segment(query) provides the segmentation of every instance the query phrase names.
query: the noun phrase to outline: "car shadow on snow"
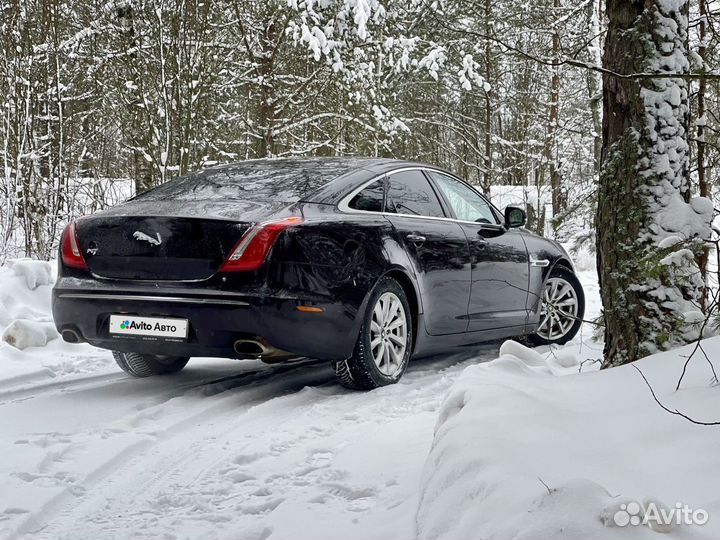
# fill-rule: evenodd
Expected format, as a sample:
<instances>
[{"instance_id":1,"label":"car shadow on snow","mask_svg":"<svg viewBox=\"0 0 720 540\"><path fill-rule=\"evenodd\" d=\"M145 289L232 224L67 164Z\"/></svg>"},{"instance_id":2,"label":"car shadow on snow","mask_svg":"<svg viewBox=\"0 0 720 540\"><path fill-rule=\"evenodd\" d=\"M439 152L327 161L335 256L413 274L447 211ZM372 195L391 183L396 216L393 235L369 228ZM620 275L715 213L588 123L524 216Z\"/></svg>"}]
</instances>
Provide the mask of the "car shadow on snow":
<instances>
[{"instance_id":1,"label":"car shadow on snow","mask_svg":"<svg viewBox=\"0 0 720 540\"><path fill-rule=\"evenodd\" d=\"M260 391L267 400L301 391L306 387L321 388L333 394L354 393L342 388L336 379L330 362L316 359L304 358L272 364L265 364L259 361L199 358L191 360L187 367L178 374L139 379L119 375L110 379L103 385L99 382L93 389L95 394L109 398L123 396L147 397L155 395L160 401L184 395L194 395L198 397L211 397L228 392L242 392L246 390ZM412 359L401 381L410 382L442 375L447 372L460 370L467 366L492 360L497 357L501 340L457 349L447 353Z\"/></svg>"}]
</instances>

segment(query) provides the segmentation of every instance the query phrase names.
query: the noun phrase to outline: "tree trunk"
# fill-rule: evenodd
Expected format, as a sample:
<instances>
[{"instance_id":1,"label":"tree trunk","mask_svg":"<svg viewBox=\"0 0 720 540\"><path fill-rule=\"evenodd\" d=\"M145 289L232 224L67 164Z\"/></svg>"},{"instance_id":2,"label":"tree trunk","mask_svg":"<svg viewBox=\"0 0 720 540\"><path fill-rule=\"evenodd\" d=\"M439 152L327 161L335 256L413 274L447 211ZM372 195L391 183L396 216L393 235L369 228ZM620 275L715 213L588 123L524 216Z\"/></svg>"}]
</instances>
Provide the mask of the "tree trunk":
<instances>
[{"instance_id":1,"label":"tree trunk","mask_svg":"<svg viewBox=\"0 0 720 540\"><path fill-rule=\"evenodd\" d=\"M602 112L601 108L602 98L602 90L601 92L602 78L597 72L591 70L587 70L587 81L589 102L589 106L592 118L593 130L593 148L594 168L597 174L600 172L602 149ZM600 0L593 0L588 4L589 14L589 23L588 28L592 39L588 44L588 50L593 64L600 65L602 62L601 39L601 24L600 17L601 5Z\"/></svg>"},{"instance_id":2,"label":"tree trunk","mask_svg":"<svg viewBox=\"0 0 720 540\"><path fill-rule=\"evenodd\" d=\"M262 39L262 52L257 59L258 64L257 71L260 82L258 112L258 126L261 132L256 145L256 155L261 158L274 156L275 150L274 132L276 119L275 114L276 100L274 84L276 37L276 28L273 13L266 21Z\"/></svg>"},{"instance_id":3,"label":"tree trunk","mask_svg":"<svg viewBox=\"0 0 720 540\"><path fill-rule=\"evenodd\" d=\"M707 93L707 79L703 76L699 81L697 100L697 163L699 195L703 197L711 197L710 187L707 177L706 163L705 126L707 121L706 114L705 98ZM700 44L698 50L698 54L702 62L701 70L704 74L706 68L707 46L706 41L708 9L706 0L699 0L699 11L700 15L698 33ZM707 268L709 257L709 247L705 245L698 258L698 264L703 280L707 286ZM707 298L707 292L703 296L702 306L706 308Z\"/></svg>"},{"instance_id":4,"label":"tree trunk","mask_svg":"<svg viewBox=\"0 0 720 540\"><path fill-rule=\"evenodd\" d=\"M630 362L657 351L681 344L694 337L692 330L683 323L683 313L700 310L703 285L694 259L708 235L712 206L706 199L686 202L689 188L687 122L689 112L687 85L683 79L620 78L605 74L603 95L603 148L596 220L597 232L597 262L605 322L604 367ZM686 1L673 6L654 0L607 0L608 29L603 60L605 69L620 74L663 72L685 73L689 71L686 46L687 34Z\"/></svg>"},{"instance_id":5,"label":"tree trunk","mask_svg":"<svg viewBox=\"0 0 720 540\"><path fill-rule=\"evenodd\" d=\"M492 143L491 135L492 123L492 107L490 90L486 90L484 96L485 100L484 121L484 159L483 188L485 193L489 194L492 183ZM484 62L485 66L485 80L489 82L493 80L492 75L492 51L490 38L485 40ZM486 35L489 36L492 31L491 20L492 22L492 0L485 0L485 10L484 14L485 28Z\"/></svg>"},{"instance_id":6,"label":"tree trunk","mask_svg":"<svg viewBox=\"0 0 720 540\"><path fill-rule=\"evenodd\" d=\"M140 193L152 188L152 169L146 155L141 149L145 147L146 138L144 134L141 108L142 100L137 91L128 85L126 102L129 115L129 141L132 148L132 165L134 176L135 192ZM137 46L135 32L134 14L132 5L128 4L117 7L117 17L121 41L127 54L127 61L131 64L138 61L138 55L135 51ZM133 81L133 72L132 65L127 65L127 79Z\"/></svg>"},{"instance_id":7,"label":"tree trunk","mask_svg":"<svg viewBox=\"0 0 720 540\"><path fill-rule=\"evenodd\" d=\"M559 224L559 218L563 208L561 188L561 178L557 161L556 135L559 121L559 94L560 86L559 65L560 39L557 27L554 27L552 37L552 58L553 62L551 79L550 103L548 133L545 148L545 161L547 162L550 174L551 198L553 214L553 228L556 229ZM558 13L560 5L559 0L554 0L555 13Z\"/></svg>"}]
</instances>

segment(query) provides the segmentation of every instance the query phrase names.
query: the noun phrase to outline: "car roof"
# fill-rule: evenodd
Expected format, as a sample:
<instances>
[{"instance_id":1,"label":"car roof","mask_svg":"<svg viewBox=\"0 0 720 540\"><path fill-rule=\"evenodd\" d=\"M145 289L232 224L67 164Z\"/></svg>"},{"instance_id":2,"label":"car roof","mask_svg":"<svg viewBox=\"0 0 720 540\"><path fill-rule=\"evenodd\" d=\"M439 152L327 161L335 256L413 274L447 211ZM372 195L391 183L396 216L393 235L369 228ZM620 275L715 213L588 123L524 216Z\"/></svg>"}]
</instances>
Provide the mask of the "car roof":
<instances>
[{"instance_id":1,"label":"car roof","mask_svg":"<svg viewBox=\"0 0 720 540\"><path fill-rule=\"evenodd\" d=\"M354 156L297 156L293 157L281 157L261 158L226 164L216 165L202 170L207 171L230 171L236 168L256 164L263 164L270 167L287 168L295 166L310 170L314 166L319 168L331 166L335 166L339 169L344 169L349 172L354 169L363 169L377 173L388 172L398 168L409 167L407 166L438 168L427 164L393 158L385 158Z\"/></svg>"},{"instance_id":2,"label":"car roof","mask_svg":"<svg viewBox=\"0 0 720 540\"><path fill-rule=\"evenodd\" d=\"M411 161L388 158L360 157L297 157L257 159L213 166L192 172L135 197L138 200L183 200L244 198L288 203L305 202L328 204L337 204L347 195L363 183L383 174L406 167L439 168ZM246 180L235 184L234 178Z\"/></svg>"},{"instance_id":3,"label":"car roof","mask_svg":"<svg viewBox=\"0 0 720 540\"><path fill-rule=\"evenodd\" d=\"M307 172L315 164L320 168L334 165L343 170L341 174L329 181L321 188L302 197L300 201L327 204L337 204L346 196L363 183L383 174L409 167L429 168L451 173L439 167L413 161L390 158L358 157L348 156L346 157L310 157L270 158L247 161L232 165L223 165L218 167L230 167L237 166L243 163L264 163L270 166L276 165L280 168L287 168L295 165L303 168Z\"/></svg>"},{"instance_id":4,"label":"car roof","mask_svg":"<svg viewBox=\"0 0 720 540\"><path fill-rule=\"evenodd\" d=\"M203 175L217 173L231 173L235 169L251 166L263 165L280 169L291 169L295 167L303 170L304 174L311 174L313 168L317 168L318 173L326 174L328 170L337 169L337 176L328 175L328 181L320 188L304 194L299 200L303 202L309 202L327 204L336 204L344 197L364 182L382 174L408 167L418 167L444 170L435 166L401 159L355 156L296 156L292 157L264 158L214 166L192 174Z\"/></svg>"}]
</instances>

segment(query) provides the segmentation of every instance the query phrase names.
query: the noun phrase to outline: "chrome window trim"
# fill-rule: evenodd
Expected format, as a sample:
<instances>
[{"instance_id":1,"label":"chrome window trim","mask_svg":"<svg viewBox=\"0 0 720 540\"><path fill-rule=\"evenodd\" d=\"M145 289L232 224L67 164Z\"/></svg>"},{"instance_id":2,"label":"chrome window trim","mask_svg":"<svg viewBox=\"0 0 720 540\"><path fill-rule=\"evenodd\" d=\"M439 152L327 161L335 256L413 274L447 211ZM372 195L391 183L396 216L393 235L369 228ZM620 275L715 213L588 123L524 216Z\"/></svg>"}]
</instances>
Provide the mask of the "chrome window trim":
<instances>
[{"instance_id":1,"label":"chrome window trim","mask_svg":"<svg viewBox=\"0 0 720 540\"><path fill-rule=\"evenodd\" d=\"M496 224L480 223L473 221L458 220L454 218L426 216L400 213L378 212L354 209L349 206L349 202L359 193L373 183L391 175L397 173L416 170L425 171L432 170L456 178L475 191L485 200L487 199L470 184L457 177L442 170L426 166L415 166L413 167L406 167L380 174L365 182L351 192L338 203L338 209L344 212L354 214L363 214L387 217L394 216L410 217L420 219L442 221L448 221L456 223L478 225L489 225L493 228L502 228L507 231L510 231L501 224ZM487 201L491 208L493 204Z\"/></svg>"},{"instance_id":2,"label":"chrome window trim","mask_svg":"<svg viewBox=\"0 0 720 540\"><path fill-rule=\"evenodd\" d=\"M250 306L249 302L237 300L216 299L179 297L172 297L148 295L103 294L83 293L61 293L57 297L62 298L104 300L141 301L149 301L175 303L217 304L222 305Z\"/></svg>"}]
</instances>

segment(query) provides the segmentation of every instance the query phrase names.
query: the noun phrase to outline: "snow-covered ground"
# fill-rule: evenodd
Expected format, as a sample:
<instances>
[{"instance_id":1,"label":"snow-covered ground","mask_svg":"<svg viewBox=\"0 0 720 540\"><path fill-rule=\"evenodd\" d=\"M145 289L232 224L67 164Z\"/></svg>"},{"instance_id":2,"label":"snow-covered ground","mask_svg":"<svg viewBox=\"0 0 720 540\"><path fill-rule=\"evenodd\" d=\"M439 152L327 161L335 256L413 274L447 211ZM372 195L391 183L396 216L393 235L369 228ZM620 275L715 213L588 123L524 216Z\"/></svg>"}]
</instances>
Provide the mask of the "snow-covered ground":
<instances>
[{"instance_id":1,"label":"snow-covered ground","mask_svg":"<svg viewBox=\"0 0 720 540\"><path fill-rule=\"evenodd\" d=\"M643 527L606 527L601 520L618 502L652 496L671 506L677 500L710 511L710 523L683 533L687 537L719 536L711 516L720 510L711 485L720 464L718 428L695 426L658 409L638 373L629 367L595 374L601 349L588 325L573 343L556 351L540 348L531 353L516 344L503 346L501 359L499 342L475 346L457 354L414 361L400 383L365 394L341 389L327 364L310 360L272 366L246 361L194 359L179 376L132 380L117 369L109 353L84 345L66 345L47 328L52 265L25 263L0 270L0 335L47 345L20 349L2 340L0 350L0 538L125 538L352 539L434 537L450 538L583 536L644 537L656 534ZM695 363L683 391L669 392L681 358L674 353L640 363L662 399L705 420L720 410L717 388L710 388L702 362ZM599 315L599 299L591 263L578 265L588 300L587 319ZM708 344L720 353L720 343L711 340Z\"/></svg>"},{"instance_id":2,"label":"snow-covered ground","mask_svg":"<svg viewBox=\"0 0 720 540\"><path fill-rule=\"evenodd\" d=\"M552 358L540 355L511 341L502 346L500 359L467 368L457 379L440 412L431 453L424 470L417 521L420 538L653 538L659 528L677 538L720 538L720 491L718 487L720 456L714 450L720 442L720 426L699 426L663 410L654 400L638 369L645 375L660 401L672 410L677 410L701 422L720 422L720 388L710 385L713 373L700 352L690 363L680 391L673 391L693 346L649 357L629 366L562 377ZM695 518L676 514L656 524L654 515L686 506ZM710 358L720 358L720 336L705 341L704 347ZM642 520L646 512L651 527L627 525L627 519Z\"/></svg>"}]
</instances>

